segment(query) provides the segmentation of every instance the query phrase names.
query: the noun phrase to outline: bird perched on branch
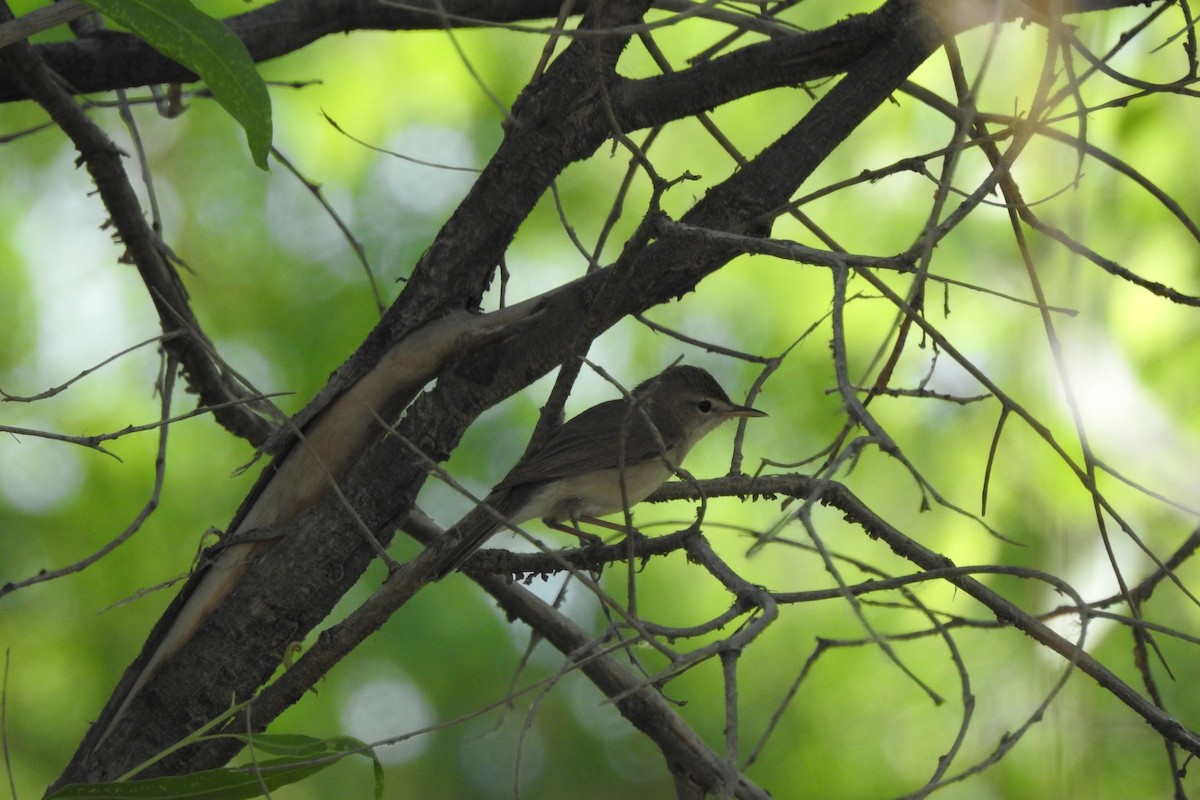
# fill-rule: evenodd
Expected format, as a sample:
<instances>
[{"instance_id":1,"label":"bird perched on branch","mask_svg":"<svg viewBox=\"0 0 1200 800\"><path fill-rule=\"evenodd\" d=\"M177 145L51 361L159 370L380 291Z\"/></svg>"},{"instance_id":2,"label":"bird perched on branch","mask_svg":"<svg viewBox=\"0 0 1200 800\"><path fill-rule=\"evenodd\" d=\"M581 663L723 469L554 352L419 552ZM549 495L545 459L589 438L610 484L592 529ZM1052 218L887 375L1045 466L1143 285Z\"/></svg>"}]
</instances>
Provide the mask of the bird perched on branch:
<instances>
[{"instance_id":1,"label":"bird perched on branch","mask_svg":"<svg viewBox=\"0 0 1200 800\"><path fill-rule=\"evenodd\" d=\"M483 506L461 523L464 529L450 531L460 542L447 554L438 573L439 578L456 569L500 528L540 518L549 526L575 533L563 525L616 514L641 502L671 476L694 445L722 423L733 418L766 416L764 412L732 402L711 374L695 366L673 366L638 385L627 398L603 402L584 411L557 429L540 448L520 463L484 498Z\"/></svg>"}]
</instances>

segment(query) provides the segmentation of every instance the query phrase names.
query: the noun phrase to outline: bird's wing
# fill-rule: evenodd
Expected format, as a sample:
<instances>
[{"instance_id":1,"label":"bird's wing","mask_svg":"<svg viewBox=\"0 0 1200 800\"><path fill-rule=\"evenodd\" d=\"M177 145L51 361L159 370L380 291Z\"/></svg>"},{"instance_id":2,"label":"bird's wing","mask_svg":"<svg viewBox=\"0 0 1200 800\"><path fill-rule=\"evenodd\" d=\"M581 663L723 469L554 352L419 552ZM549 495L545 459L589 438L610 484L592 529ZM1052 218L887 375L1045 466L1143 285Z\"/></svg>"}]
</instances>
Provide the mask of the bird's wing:
<instances>
[{"instance_id":1,"label":"bird's wing","mask_svg":"<svg viewBox=\"0 0 1200 800\"><path fill-rule=\"evenodd\" d=\"M625 412L630 408L625 400L612 400L590 408L568 421L534 454L519 464L496 486L496 490L537 482L572 476L592 471L642 463L662 456L656 437L652 434L642 411L635 409L617 416L613 408ZM655 414L651 410L650 415L668 452L672 451L684 438L681 425L672 415ZM613 418L623 420L623 425L613 426Z\"/></svg>"}]
</instances>

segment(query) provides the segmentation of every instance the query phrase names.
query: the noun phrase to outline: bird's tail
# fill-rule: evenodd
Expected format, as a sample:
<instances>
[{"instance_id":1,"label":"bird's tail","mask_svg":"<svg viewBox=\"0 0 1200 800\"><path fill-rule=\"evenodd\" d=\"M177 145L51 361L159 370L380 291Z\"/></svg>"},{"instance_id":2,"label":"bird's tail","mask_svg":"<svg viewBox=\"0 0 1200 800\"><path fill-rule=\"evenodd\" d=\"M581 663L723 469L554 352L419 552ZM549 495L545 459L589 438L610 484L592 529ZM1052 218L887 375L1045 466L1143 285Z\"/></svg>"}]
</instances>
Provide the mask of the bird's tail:
<instances>
[{"instance_id":1,"label":"bird's tail","mask_svg":"<svg viewBox=\"0 0 1200 800\"><path fill-rule=\"evenodd\" d=\"M435 580L439 580L457 569L496 532L509 525L519 524L527 520L513 517L513 513L523 505L523 498L516 497L520 492L505 488L492 492L457 524L448 529L444 535L458 541L441 558Z\"/></svg>"}]
</instances>

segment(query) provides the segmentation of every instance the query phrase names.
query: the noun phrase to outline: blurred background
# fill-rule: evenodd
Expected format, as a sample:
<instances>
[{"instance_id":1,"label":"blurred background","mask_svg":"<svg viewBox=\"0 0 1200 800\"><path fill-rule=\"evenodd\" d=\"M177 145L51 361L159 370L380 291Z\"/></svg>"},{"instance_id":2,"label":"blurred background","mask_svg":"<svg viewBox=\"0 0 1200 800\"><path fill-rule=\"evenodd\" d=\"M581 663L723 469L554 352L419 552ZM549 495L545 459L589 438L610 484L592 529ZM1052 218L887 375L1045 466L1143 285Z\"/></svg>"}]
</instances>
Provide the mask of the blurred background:
<instances>
[{"instance_id":1,"label":"blurred background","mask_svg":"<svg viewBox=\"0 0 1200 800\"><path fill-rule=\"evenodd\" d=\"M958 226L935 250L926 316L977 367L1045 424L1070 457L1080 461L1080 428L1105 466L1100 488L1149 549L1164 559L1194 528L1198 488L1200 314L1107 274L1043 235L1028 240L1062 357L1056 360L999 195ZM388 798L672 796L661 757L579 673L558 674L563 658L509 621L465 577L452 576L419 595L271 730L403 742L379 747ZM986 758L1033 716L1067 666L1013 630L957 629L954 652L935 634L890 643L901 661L944 700L939 704L872 644L834 647L806 666L820 641L851 642L870 637L845 600L793 604L739 659L740 756L755 755L747 774L778 797L899 797L925 784L969 715L967 739L952 774ZM271 82L277 148L322 193L362 244L386 305L407 274L501 140L503 112L534 73L546 36L517 30L467 30L336 35L259 67ZM227 361L289 413L299 410L380 318L369 279L344 236L304 183L275 160L268 174L253 168L240 130L209 98L189 97L181 117L165 119L149 104L134 105L165 239L187 267L182 273L197 314ZM8 753L17 796L37 797L61 769L176 589L140 593L188 572L207 528L223 529L257 474L251 447L202 416L172 425L160 505L131 540L86 570L0 598ZM1025 566L1063 577L1090 601L1117 591L1088 491L1030 426L1009 418L996 447L984 519L1005 541L978 522L988 455L1000 416L999 404L881 395L870 408L928 485L955 510L931 501L901 464L870 446L836 475L891 524L958 563ZM0 320L0 390L10 396L35 396L160 333L144 288L103 225L106 215L70 145L30 102L0 107ZM740 257L688 295L647 315L653 322L715 345L770 358L791 350L754 403L771 415L747 426L744 470L775 473L820 453L845 424L829 351L832 284L827 270L764 256ZM156 431L107 442L104 453L33 435L0 434L0 584L79 561L124 531L152 496ZM947 798L1164 797L1171 787L1161 742L1136 715L1077 674L1027 734L998 763L939 793ZM1200 290L1197 238L1133 179L1062 141L1035 135L1012 169L1037 214L1138 275L1195 296ZM588 269L566 228L592 248L627 170L628 156L605 147L564 174L507 252L507 301L524 300ZM1200 207L1193 155L1200 105L1186 93L1153 95L1086 115L1087 142L1130 165L1194 217ZM126 353L49 399L0 402L0 425L81 436L157 421L160 357L153 342ZM890 255L908 248L929 218L935 183L912 171L900 171L805 202L802 210L851 253ZM836 585L801 525L783 525L776 543L751 553L756 537L787 519L778 500L712 502L704 529L721 554L750 580L783 592ZM910 95L896 94L823 165L802 194L947 146L954 124ZM1014 24L961 36L959 46L982 111L1022 115L1032 104L1047 45L1044 28ZM626 320L596 342L589 357L629 387L680 357L714 372L738 401L760 370ZM553 375L480 418L446 467L473 492L483 495L521 455ZM676 556L653 561L638 578L638 613L663 625L692 626L726 609L731 598ZM663 209L676 218L737 167L697 122L668 125L648 153L662 176L697 175L668 192ZM712 119L749 156L788 130L813 102L806 89L772 90L713 111ZM898 312L862 281L852 281L845 315L852 377L868 386L893 335ZM710 746L720 748L726 719L720 662L708 660L663 689ZM889 386L966 397L988 392L914 330ZM1164 14L1113 62L1142 81L1174 80L1186 67L1179 44L1158 49L1181 25ZM1194 642L1163 635L1158 643L1178 682L1156 667L1167 708L1192 728L1200 726ZM813 512L825 547L891 575L914 569L830 511ZM351 758L274 796L291 799L370 796L374 780L366 761ZM658 31L655 41L678 67L728 32L726 26L696 18ZM1127 629L1101 620L1088 627L1088 649L1137 686ZM1148 13L1143 9L1073 17L1079 40L1101 53ZM1198 608L1168 581L1144 610L1154 623L1196 635ZM864 610L880 635L929 630L929 620L885 594ZM911 588L942 619L989 619L981 608L943 583ZM1068 602L1043 582L986 576L984 580L1031 612ZM709 437L688 460L693 475L714 478L728 471L732 428ZM644 210L649 183L637 178L600 263L612 262ZM651 535L690 524L692 504L639 506L636 521ZM812 30L869 3L803 3L782 18ZM420 505L449 525L470 502L431 478ZM1132 583L1153 571L1153 562L1108 519L1115 551ZM594 596L568 586L565 604L572 618L598 633L608 624ZM568 416L616 393L586 367L567 408ZM1138 92L1103 76L1081 83L1079 100L1092 107ZM969 194L990 170L980 153L964 151L953 184ZM952 99L947 59L935 54L913 81ZM135 149L115 107L89 112L128 153ZM658 70L636 41L623 56L622 73L640 78ZM373 592L384 572L373 568L342 604L343 614ZM772 236L822 246L811 233L783 217ZM202 2L219 18L263 3ZM620 596L629 574L613 567L602 581ZM838 565L847 583L873 576L845 561ZM529 586L551 600L563 587L558 579ZM401 561L417 547L399 535L391 551ZM1054 129L1078 136L1081 119L1067 116ZM1195 586L1195 565L1176 570L1183 586ZM178 392L174 413L191 411L195 400ZM951 657L965 661L971 684L964 687ZM902 295L912 278L884 276ZM1078 402L1078 428L1063 388Z\"/></svg>"}]
</instances>

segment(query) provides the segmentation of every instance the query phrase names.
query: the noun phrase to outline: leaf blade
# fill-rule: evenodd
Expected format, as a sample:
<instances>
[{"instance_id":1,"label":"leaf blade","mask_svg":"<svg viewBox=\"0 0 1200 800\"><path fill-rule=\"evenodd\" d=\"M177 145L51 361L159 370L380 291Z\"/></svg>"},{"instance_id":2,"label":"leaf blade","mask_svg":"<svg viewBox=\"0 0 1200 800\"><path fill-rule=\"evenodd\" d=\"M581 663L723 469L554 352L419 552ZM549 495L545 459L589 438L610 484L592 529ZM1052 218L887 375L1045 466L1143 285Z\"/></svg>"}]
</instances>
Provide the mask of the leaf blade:
<instances>
[{"instance_id":1,"label":"leaf blade","mask_svg":"<svg viewBox=\"0 0 1200 800\"><path fill-rule=\"evenodd\" d=\"M265 171L272 138L272 122L270 96L244 44L218 20L200 11L188 0L81 0L88 6L125 27L164 55L193 71L208 85L217 101L243 128L254 163Z\"/></svg>"}]
</instances>

